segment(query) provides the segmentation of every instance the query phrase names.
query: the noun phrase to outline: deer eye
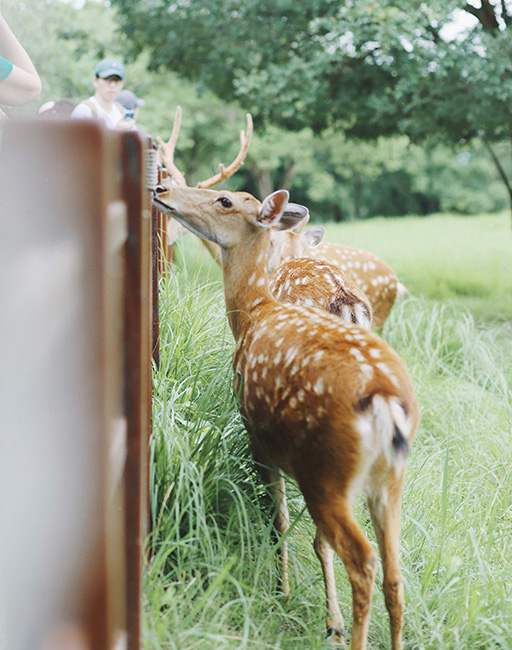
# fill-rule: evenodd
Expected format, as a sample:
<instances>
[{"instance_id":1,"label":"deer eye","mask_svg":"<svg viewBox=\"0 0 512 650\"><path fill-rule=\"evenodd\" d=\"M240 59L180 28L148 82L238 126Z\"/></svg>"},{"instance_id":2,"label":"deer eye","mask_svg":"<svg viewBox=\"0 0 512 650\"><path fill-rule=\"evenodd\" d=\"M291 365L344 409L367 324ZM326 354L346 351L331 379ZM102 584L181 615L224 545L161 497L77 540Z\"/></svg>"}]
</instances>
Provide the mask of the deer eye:
<instances>
[{"instance_id":1,"label":"deer eye","mask_svg":"<svg viewBox=\"0 0 512 650\"><path fill-rule=\"evenodd\" d=\"M220 197L222 198L218 199L221 204L223 207L228 208L232 207L232 202L229 198L225 197Z\"/></svg>"},{"instance_id":2,"label":"deer eye","mask_svg":"<svg viewBox=\"0 0 512 650\"><path fill-rule=\"evenodd\" d=\"M167 188L161 185L157 185L154 189L155 194L159 194L167 191Z\"/></svg>"}]
</instances>

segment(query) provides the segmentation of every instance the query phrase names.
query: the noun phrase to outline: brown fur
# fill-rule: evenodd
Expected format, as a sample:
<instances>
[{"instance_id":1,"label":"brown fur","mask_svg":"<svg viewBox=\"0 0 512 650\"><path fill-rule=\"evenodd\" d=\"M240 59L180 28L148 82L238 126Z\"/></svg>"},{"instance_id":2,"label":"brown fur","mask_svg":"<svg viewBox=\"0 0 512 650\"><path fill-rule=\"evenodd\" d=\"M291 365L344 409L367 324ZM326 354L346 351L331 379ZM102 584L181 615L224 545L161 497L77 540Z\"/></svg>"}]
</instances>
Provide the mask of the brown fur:
<instances>
[{"instance_id":1,"label":"brown fur","mask_svg":"<svg viewBox=\"0 0 512 650\"><path fill-rule=\"evenodd\" d=\"M280 265L269 277L269 285L273 295L282 302L307 306L315 306L343 319L357 324L366 329L371 328L372 313L370 303L363 291L344 273L331 263L304 258L297 258Z\"/></svg>"}]
</instances>

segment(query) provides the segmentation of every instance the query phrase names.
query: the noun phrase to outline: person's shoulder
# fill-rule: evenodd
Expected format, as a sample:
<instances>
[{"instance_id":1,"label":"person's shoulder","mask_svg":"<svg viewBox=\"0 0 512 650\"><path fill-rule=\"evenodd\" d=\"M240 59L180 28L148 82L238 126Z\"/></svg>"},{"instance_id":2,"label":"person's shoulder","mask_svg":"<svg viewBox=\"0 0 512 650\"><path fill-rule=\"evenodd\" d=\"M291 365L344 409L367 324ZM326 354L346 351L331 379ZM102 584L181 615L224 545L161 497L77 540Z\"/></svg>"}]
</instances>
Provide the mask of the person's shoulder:
<instances>
[{"instance_id":1,"label":"person's shoulder","mask_svg":"<svg viewBox=\"0 0 512 650\"><path fill-rule=\"evenodd\" d=\"M78 103L71 113L71 118L91 118L95 117L94 106L90 99L88 100L84 100Z\"/></svg>"}]
</instances>

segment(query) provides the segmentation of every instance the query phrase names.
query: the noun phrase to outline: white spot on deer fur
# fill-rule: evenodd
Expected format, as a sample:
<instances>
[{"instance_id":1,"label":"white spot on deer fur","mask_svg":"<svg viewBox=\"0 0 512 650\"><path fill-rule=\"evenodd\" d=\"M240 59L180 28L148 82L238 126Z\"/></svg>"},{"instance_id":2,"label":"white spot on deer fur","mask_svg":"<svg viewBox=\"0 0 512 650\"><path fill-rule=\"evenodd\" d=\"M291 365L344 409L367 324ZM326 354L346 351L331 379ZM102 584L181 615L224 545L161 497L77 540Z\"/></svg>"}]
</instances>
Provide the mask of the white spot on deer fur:
<instances>
[{"instance_id":1,"label":"white spot on deer fur","mask_svg":"<svg viewBox=\"0 0 512 650\"><path fill-rule=\"evenodd\" d=\"M263 276L258 280L257 285L258 287L264 286L266 282L266 278Z\"/></svg>"},{"instance_id":2,"label":"white spot on deer fur","mask_svg":"<svg viewBox=\"0 0 512 650\"><path fill-rule=\"evenodd\" d=\"M275 382L276 388L280 388L279 387L281 384L281 378L278 374L275 378Z\"/></svg>"},{"instance_id":3,"label":"white spot on deer fur","mask_svg":"<svg viewBox=\"0 0 512 650\"><path fill-rule=\"evenodd\" d=\"M377 348L371 348L369 351L369 355L373 358L380 358L381 356L381 350Z\"/></svg>"},{"instance_id":4,"label":"white spot on deer fur","mask_svg":"<svg viewBox=\"0 0 512 650\"><path fill-rule=\"evenodd\" d=\"M322 377L320 377L317 381L313 387L313 391L319 395L323 394L324 390L324 382Z\"/></svg>"},{"instance_id":5,"label":"white spot on deer fur","mask_svg":"<svg viewBox=\"0 0 512 650\"><path fill-rule=\"evenodd\" d=\"M303 368L308 364L310 360L310 356L308 355L306 355L302 360L301 365Z\"/></svg>"},{"instance_id":6,"label":"white spot on deer fur","mask_svg":"<svg viewBox=\"0 0 512 650\"><path fill-rule=\"evenodd\" d=\"M297 352L296 348L289 348L285 355L285 362L287 363L291 363L295 357L297 353Z\"/></svg>"},{"instance_id":7,"label":"white spot on deer fur","mask_svg":"<svg viewBox=\"0 0 512 650\"><path fill-rule=\"evenodd\" d=\"M366 363L362 363L360 367L361 370L365 376L369 379L373 376L373 368L371 365Z\"/></svg>"},{"instance_id":8,"label":"white spot on deer fur","mask_svg":"<svg viewBox=\"0 0 512 650\"><path fill-rule=\"evenodd\" d=\"M314 429L317 424L316 420L315 420L311 414L307 414L305 419L308 429Z\"/></svg>"},{"instance_id":9,"label":"white spot on deer fur","mask_svg":"<svg viewBox=\"0 0 512 650\"><path fill-rule=\"evenodd\" d=\"M284 337L280 337L280 338L275 340L274 343L275 346L278 347L283 343L284 339Z\"/></svg>"},{"instance_id":10,"label":"white spot on deer fur","mask_svg":"<svg viewBox=\"0 0 512 650\"><path fill-rule=\"evenodd\" d=\"M297 393L297 399L301 402L303 402L305 398L305 392L301 387Z\"/></svg>"},{"instance_id":11,"label":"white spot on deer fur","mask_svg":"<svg viewBox=\"0 0 512 650\"><path fill-rule=\"evenodd\" d=\"M295 375L298 371L299 370L299 366L296 362L292 367L290 371L290 376L291 376Z\"/></svg>"},{"instance_id":12,"label":"white spot on deer fur","mask_svg":"<svg viewBox=\"0 0 512 650\"><path fill-rule=\"evenodd\" d=\"M376 265L373 261L369 261L371 262L368 262L368 266L371 270L375 270L376 269Z\"/></svg>"},{"instance_id":13,"label":"white spot on deer fur","mask_svg":"<svg viewBox=\"0 0 512 650\"><path fill-rule=\"evenodd\" d=\"M256 278L256 274L254 271L250 277L249 277L248 281L248 285L252 285L254 282Z\"/></svg>"},{"instance_id":14,"label":"white spot on deer fur","mask_svg":"<svg viewBox=\"0 0 512 650\"><path fill-rule=\"evenodd\" d=\"M358 348L353 347L349 349L349 353L355 357L356 361L362 363L366 360L364 356Z\"/></svg>"},{"instance_id":15,"label":"white spot on deer fur","mask_svg":"<svg viewBox=\"0 0 512 650\"><path fill-rule=\"evenodd\" d=\"M257 371L254 371L252 374L252 378L255 383L258 379L258 375Z\"/></svg>"},{"instance_id":16,"label":"white spot on deer fur","mask_svg":"<svg viewBox=\"0 0 512 650\"><path fill-rule=\"evenodd\" d=\"M254 302L250 305L253 307L257 306L259 304L263 301L263 298L260 297L253 301Z\"/></svg>"},{"instance_id":17,"label":"white spot on deer fur","mask_svg":"<svg viewBox=\"0 0 512 650\"><path fill-rule=\"evenodd\" d=\"M396 377L392 372L388 365L383 362L376 363L376 367L384 373L393 384L397 387L398 387L399 383L397 378Z\"/></svg>"},{"instance_id":18,"label":"white spot on deer fur","mask_svg":"<svg viewBox=\"0 0 512 650\"><path fill-rule=\"evenodd\" d=\"M382 372L387 375L391 374L391 371L389 367L386 363L382 362L378 362L376 365L377 368Z\"/></svg>"},{"instance_id":19,"label":"white spot on deer fur","mask_svg":"<svg viewBox=\"0 0 512 650\"><path fill-rule=\"evenodd\" d=\"M296 408L297 404L297 400L295 397L291 397L289 401L289 406L294 409Z\"/></svg>"},{"instance_id":20,"label":"white spot on deer fur","mask_svg":"<svg viewBox=\"0 0 512 650\"><path fill-rule=\"evenodd\" d=\"M325 351L321 350L317 352L313 355L313 358L315 361L319 361L323 356Z\"/></svg>"},{"instance_id":21,"label":"white spot on deer fur","mask_svg":"<svg viewBox=\"0 0 512 650\"><path fill-rule=\"evenodd\" d=\"M282 353L279 351L274 358L274 364L277 365L280 363L282 357Z\"/></svg>"},{"instance_id":22,"label":"white spot on deer fur","mask_svg":"<svg viewBox=\"0 0 512 650\"><path fill-rule=\"evenodd\" d=\"M262 369L261 375L262 379L265 379L268 371L266 366L265 365Z\"/></svg>"},{"instance_id":23,"label":"white spot on deer fur","mask_svg":"<svg viewBox=\"0 0 512 650\"><path fill-rule=\"evenodd\" d=\"M257 259L257 264L261 264L266 256L266 251L263 250L259 252Z\"/></svg>"}]
</instances>

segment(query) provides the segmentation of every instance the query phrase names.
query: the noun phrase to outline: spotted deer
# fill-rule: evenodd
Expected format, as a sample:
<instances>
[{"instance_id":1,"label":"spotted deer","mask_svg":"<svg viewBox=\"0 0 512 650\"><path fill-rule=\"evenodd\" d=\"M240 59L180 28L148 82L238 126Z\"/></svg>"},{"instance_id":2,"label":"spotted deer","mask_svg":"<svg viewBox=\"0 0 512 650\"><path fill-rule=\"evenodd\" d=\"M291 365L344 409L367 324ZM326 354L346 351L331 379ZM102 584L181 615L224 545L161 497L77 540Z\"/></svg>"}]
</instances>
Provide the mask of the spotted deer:
<instances>
[{"instance_id":1,"label":"spotted deer","mask_svg":"<svg viewBox=\"0 0 512 650\"><path fill-rule=\"evenodd\" d=\"M225 299L228 320L236 342L234 361L235 388L256 461L266 467L277 505L277 526L283 535L289 527L283 472L296 480L317 529L313 547L321 563L326 589L328 634L333 645L343 644L344 622L337 600L333 560L335 551L345 565L352 588L351 650L363 650L367 645L371 598L378 556L354 517L352 503L357 494L365 493L382 559L384 596L389 615L393 650L401 649L403 591L399 559L399 541L401 496L406 460L419 420L419 411L411 379L400 356L377 335L313 307L284 304L273 297L267 284L270 229L292 229L301 217L296 210L287 211L288 192L279 190L260 202L248 193L161 186L155 190L154 203L159 210L171 215L197 235L215 242L221 249ZM282 582L285 593L288 589L286 541L283 550Z\"/></svg>"},{"instance_id":2,"label":"spotted deer","mask_svg":"<svg viewBox=\"0 0 512 650\"><path fill-rule=\"evenodd\" d=\"M304 233L300 232L309 219L308 213L305 218L300 219L295 232L277 233L273 238L269 268L271 272L284 263L296 257L306 257L333 264L352 279L367 296L371 304L373 323L377 328L382 328L397 296L406 296L407 290L399 281L393 269L370 251L334 243L321 242L324 230L321 226L310 227ZM171 135L167 143L158 137L160 159L165 166L173 183L183 187L187 186L185 177L174 162L174 154L181 124L182 108L178 105ZM232 176L243 164L252 138L253 126L251 114L246 115L247 122L246 131L240 131L240 150L231 164L226 167L220 165L220 172L196 185L200 188L210 188ZM190 232L169 218L167 226L167 242L171 245ZM201 240L215 261L220 264L220 252L217 245L207 240Z\"/></svg>"},{"instance_id":3,"label":"spotted deer","mask_svg":"<svg viewBox=\"0 0 512 650\"><path fill-rule=\"evenodd\" d=\"M292 241L288 245L284 238L285 233L273 231L273 241L283 238L282 242L276 241L273 251L282 250L281 261L285 262L270 278L270 289L279 300L292 303L318 306L349 321L354 322L367 329L371 328L372 316L371 306L365 295L344 272L329 263L298 260L291 259L299 256L298 249L302 250L311 246L316 246L321 238L317 239L319 231L323 234L323 227L313 227L296 240L296 250L292 250ZM158 138L160 156L173 183L187 188L185 177L174 162L174 154L181 123L181 107L178 105L171 135L167 143ZM210 188L233 175L243 163L251 141L253 129L251 115L247 114L247 129L240 133L241 147L236 158L228 167L220 166L220 172L214 176L197 184L198 188ZM167 223L167 242L173 243L190 232L181 224L169 216ZM221 263L219 246L208 240L200 240L217 263ZM287 210L296 209L300 224L306 223L309 218L309 213L305 207L290 203ZM277 252L274 252L274 263L277 259Z\"/></svg>"},{"instance_id":4,"label":"spotted deer","mask_svg":"<svg viewBox=\"0 0 512 650\"><path fill-rule=\"evenodd\" d=\"M394 270L386 263L369 251L340 244L324 242L322 240L324 229L320 226L313 226L301 232L309 217L305 217L293 231L288 231L272 237L271 242L269 269L273 271L285 262L300 257L312 259L331 263L353 280L356 284L366 295L371 304L373 317L373 324L378 328L382 328L397 296L404 297L408 293L404 286L400 283Z\"/></svg>"},{"instance_id":5,"label":"spotted deer","mask_svg":"<svg viewBox=\"0 0 512 650\"><path fill-rule=\"evenodd\" d=\"M269 288L276 299L283 302L293 304L318 307L347 321L355 323L364 329L370 330L372 322L372 310L370 302L363 291L344 273L337 267L327 262L302 257L289 260L280 265L269 277Z\"/></svg>"}]
</instances>

